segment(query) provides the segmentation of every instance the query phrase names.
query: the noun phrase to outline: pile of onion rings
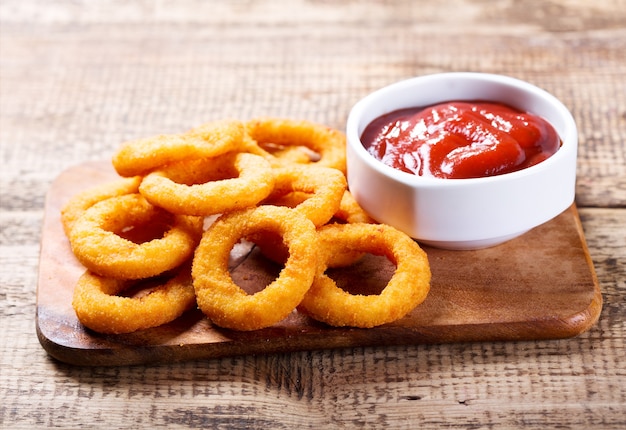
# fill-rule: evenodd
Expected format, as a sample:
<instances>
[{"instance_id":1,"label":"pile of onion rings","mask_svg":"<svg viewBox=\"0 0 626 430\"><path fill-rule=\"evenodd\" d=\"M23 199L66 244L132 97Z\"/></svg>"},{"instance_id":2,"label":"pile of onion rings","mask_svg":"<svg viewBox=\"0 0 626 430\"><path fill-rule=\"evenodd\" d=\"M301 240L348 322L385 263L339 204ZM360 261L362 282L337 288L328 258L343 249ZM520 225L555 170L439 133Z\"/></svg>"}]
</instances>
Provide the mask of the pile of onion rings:
<instances>
[{"instance_id":1,"label":"pile of onion rings","mask_svg":"<svg viewBox=\"0 0 626 430\"><path fill-rule=\"evenodd\" d=\"M152 328L173 321L191 308L198 307L214 325L228 329L248 331L273 326L297 311L331 326L372 327L402 319L420 304L428 294L431 274L426 256L416 242L394 228L376 223L363 211L347 189L344 134L313 122L276 118L260 118L245 122L230 120L210 122L180 134L162 135L123 143L111 161L120 178L73 196L61 210L61 221L73 253L86 269L75 287L72 305L81 324L98 333L117 334ZM351 265L367 253L385 256L397 269L385 288L377 295L350 294L338 288L326 270ZM276 279L256 293L247 293L232 280L228 261L234 247L242 240L252 243L267 257L282 267Z\"/></svg>"}]
</instances>

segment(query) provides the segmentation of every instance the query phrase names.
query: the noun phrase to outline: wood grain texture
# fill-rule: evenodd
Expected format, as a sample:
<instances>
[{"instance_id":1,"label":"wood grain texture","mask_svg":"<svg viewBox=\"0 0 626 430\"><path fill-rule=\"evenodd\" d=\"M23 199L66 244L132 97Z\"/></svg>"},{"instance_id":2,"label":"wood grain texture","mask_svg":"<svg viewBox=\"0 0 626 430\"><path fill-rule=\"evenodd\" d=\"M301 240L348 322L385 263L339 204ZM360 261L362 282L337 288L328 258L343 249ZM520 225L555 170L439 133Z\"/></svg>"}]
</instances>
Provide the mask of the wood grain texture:
<instances>
[{"instance_id":1,"label":"wood grain texture","mask_svg":"<svg viewBox=\"0 0 626 430\"><path fill-rule=\"evenodd\" d=\"M626 263L626 60L626 2L573 0L523 1L458 0L430 1L336 1L302 0L217 2L200 0L148 1L3 0L0 4L0 378L0 428L160 428L508 428L621 429L626 427ZM209 119L230 116L243 119L260 114L306 118L341 128L351 106L369 91L406 77L436 72L465 70L501 73L524 79L556 94L571 110L580 128L577 199L581 221L604 300L599 322L574 340L490 342L348 348L202 360L166 365L80 368L51 360L38 342L35 327L37 277L45 197L54 178L67 168L89 160L107 159L123 140L184 129Z\"/></svg>"}]
</instances>

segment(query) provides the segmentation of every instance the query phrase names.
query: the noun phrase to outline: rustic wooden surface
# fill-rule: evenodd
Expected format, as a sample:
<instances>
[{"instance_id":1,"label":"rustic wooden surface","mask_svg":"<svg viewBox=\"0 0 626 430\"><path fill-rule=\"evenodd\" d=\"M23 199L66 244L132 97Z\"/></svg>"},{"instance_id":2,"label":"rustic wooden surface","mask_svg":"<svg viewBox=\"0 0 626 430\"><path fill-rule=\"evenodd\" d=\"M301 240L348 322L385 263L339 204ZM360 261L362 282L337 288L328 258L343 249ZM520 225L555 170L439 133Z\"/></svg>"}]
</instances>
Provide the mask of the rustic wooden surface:
<instances>
[{"instance_id":1,"label":"rustic wooden surface","mask_svg":"<svg viewBox=\"0 0 626 430\"><path fill-rule=\"evenodd\" d=\"M584 0L520 1L457 0L427 1L250 1L214 2L195 0L163 1L3 0L0 4L0 142L2 146L0 234L0 428L156 428L297 428L588 428L624 428L626 424L626 300L626 30L626 1L588 2ZM200 360L170 365L84 368L58 363L45 353L35 334L36 289L44 198L54 178L65 169L88 160L107 159L123 139L183 130L212 118L234 117L243 119L262 114L306 118L342 128L351 105L368 92L397 80L426 73L467 70L501 73L525 79L555 94L570 108L580 127L577 204L605 303L598 324L577 338L554 341L485 342L339 349Z\"/></svg>"}]
</instances>

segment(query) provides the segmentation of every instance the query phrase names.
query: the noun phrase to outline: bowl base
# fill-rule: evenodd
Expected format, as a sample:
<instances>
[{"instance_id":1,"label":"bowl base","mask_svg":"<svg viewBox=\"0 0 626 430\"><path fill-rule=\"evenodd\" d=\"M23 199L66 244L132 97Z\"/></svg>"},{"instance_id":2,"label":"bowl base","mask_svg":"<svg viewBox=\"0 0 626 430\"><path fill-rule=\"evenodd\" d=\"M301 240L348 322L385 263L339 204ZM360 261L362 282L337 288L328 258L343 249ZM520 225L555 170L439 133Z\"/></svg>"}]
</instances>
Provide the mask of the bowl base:
<instances>
[{"instance_id":1,"label":"bowl base","mask_svg":"<svg viewBox=\"0 0 626 430\"><path fill-rule=\"evenodd\" d=\"M524 231L515 233L510 235L502 236L494 238L478 240L458 241L435 241L416 239L420 244L447 250L457 250L461 251L482 249L498 245L520 236L529 230Z\"/></svg>"}]
</instances>

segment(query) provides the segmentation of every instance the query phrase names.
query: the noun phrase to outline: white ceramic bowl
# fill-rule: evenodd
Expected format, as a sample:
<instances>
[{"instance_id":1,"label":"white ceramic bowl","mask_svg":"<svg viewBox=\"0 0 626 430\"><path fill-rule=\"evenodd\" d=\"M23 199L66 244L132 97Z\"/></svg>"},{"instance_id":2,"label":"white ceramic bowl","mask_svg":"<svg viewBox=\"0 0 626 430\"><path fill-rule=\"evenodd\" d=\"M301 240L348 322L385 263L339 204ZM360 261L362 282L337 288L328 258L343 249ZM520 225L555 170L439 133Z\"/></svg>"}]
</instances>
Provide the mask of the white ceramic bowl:
<instances>
[{"instance_id":1,"label":"white ceramic bowl","mask_svg":"<svg viewBox=\"0 0 626 430\"><path fill-rule=\"evenodd\" d=\"M523 81L504 76L478 73L444 73L413 78L393 84L370 94L358 102L350 112L347 123L347 175L349 188L360 205L377 221L396 227L422 243L440 248L461 250L482 248L496 245L518 236L558 215L573 203L575 191L577 146L578 141L576 124L570 112L559 100L545 91ZM440 102L461 100L497 101L543 117L551 123L562 140L562 147L553 155L543 162L516 172L490 177L466 179L443 179L417 176L389 167L369 154L361 143L360 136L367 125L377 117L399 109L432 105Z\"/></svg>"}]
</instances>

